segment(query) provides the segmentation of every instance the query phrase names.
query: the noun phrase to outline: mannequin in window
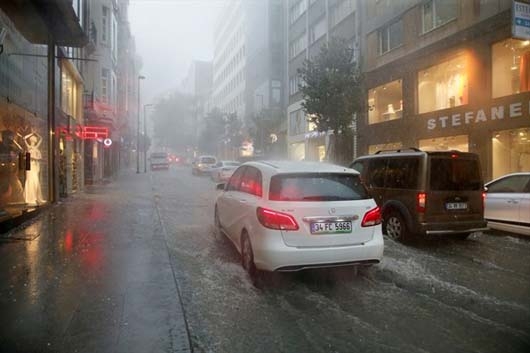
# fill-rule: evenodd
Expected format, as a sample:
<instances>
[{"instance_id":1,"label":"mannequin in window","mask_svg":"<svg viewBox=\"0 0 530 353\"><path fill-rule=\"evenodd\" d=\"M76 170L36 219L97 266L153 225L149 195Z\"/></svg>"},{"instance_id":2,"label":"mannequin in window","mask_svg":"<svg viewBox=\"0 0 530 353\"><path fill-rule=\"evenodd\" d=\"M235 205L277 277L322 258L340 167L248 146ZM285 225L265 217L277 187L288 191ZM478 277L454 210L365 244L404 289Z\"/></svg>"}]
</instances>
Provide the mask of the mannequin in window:
<instances>
[{"instance_id":1,"label":"mannequin in window","mask_svg":"<svg viewBox=\"0 0 530 353\"><path fill-rule=\"evenodd\" d=\"M41 150L39 149L42 142L42 138L38 133L33 132L23 137L26 145L27 151L30 155L30 170L26 171L26 176L24 192L24 197L27 204L32 205L38 205L43 203L41 188L39 176L40 172L40 165L42 158Z\"/></svg>"},{"instance_id":2,"label":"mannequin in window","mask_svg":"<svg viewBox=\"0 0 530 353\"><path fill-rule=\"evenodd\" d=\"M24 203L24 198L22 184L18 177L18 156L23 150L18 144L15 139L15 133L10 130L3 130L1 133L2 140L0 143L0 160L1 164L0 171L0 204L13 204Z\"/></svg>"}]
</instances>

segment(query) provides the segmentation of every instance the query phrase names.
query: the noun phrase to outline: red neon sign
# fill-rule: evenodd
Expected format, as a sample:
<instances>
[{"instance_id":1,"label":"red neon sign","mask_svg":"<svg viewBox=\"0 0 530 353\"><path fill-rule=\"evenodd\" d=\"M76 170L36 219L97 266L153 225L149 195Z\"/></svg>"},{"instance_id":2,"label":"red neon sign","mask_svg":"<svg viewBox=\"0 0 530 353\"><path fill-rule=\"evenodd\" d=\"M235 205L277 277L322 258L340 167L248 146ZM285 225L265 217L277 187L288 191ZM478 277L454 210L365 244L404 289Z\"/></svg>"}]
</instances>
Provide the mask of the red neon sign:
<instances>
[{"instance_id":1,"label":"red neon sign","mask_svg":"<svg viewBox=\"0 0 530 353\"><path fill-rule=\"evenodd\" d=\"M82 128L82 138L85 139L107 139L109 135L108 127L98 126L86 126Z\"/></svg>"}]
</instances>

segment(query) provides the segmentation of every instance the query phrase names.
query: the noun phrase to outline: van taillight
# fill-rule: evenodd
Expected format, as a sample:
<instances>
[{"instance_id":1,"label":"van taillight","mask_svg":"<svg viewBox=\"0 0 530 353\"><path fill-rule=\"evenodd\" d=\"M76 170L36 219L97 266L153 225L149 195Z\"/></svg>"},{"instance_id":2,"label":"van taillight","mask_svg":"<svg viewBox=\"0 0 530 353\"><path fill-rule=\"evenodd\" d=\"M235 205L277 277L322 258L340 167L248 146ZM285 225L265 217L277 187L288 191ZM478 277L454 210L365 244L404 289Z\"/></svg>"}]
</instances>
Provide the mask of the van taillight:
<instances>
[{"instance_id":1,"label":"van taillight","mask_svg":"<svg viewBox=\"0 0 530 353\"><path fill-rule=\"evenodd\" d=\"M422 192L417 194L417 211L423 213L425 212L426 202L426 193Z\"/></svg>"},{"instance_id":2,"label":"van taillight","mask_svg":"<svg viewBox=\"0 0 530 353\"><path fill-rule=\"evenodd\" d=\"M257 211L257 217L260 223L265 227L270 229L285 230L298 230L299 227L296 221L291 215L260 207L258 207L256 213Z\"/></svg>"},{"instance_id":3,"label":"van taillight","mask_svg":"<svg viewBox=\"0 0 530 353\"><path fill-rule=\"evenodd\" d=\"M370 210L365 214L361 223L361 226L364 227L374 226L380 224L381 222L381 214L380 209L381 208L377 207L375 208Z\"/></svg>"}]
</instances>

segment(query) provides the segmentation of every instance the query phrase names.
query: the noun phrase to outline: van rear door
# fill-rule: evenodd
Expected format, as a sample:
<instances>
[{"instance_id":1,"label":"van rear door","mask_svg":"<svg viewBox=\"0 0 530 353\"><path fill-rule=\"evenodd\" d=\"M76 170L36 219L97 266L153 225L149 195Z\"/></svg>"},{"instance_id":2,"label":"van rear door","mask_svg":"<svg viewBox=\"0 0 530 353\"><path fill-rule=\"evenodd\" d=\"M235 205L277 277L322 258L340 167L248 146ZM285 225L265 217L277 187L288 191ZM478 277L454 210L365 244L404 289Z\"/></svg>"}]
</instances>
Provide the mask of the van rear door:
<instances>
[{"instance_id":1,"label":"van rear door","mask_svg":"<svg viewBox=\"0 0 530 353\"><path fill-rule=\"evenodd\" d=\"M482 197L483 189L483 184L479 160L477 155L471 153L451 152L445 153L435 153L429 154L429 172L428 177L429 183L426 195L425 212L425 222L432 222L465 221L483 220L483 201Z\"/></svg>"}]
</instances>

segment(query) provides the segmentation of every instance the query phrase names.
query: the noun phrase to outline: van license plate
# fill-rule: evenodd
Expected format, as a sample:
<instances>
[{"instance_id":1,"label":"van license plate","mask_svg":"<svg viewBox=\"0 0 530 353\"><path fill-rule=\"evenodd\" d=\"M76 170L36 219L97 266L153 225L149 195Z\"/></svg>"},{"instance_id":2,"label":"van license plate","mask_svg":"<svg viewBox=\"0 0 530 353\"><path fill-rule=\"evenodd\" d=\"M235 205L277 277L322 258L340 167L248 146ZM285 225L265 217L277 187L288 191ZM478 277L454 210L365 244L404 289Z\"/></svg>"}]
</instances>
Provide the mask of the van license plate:
<instances>
[{"instance_id":1,"label":"van license plate","mask_svg":"<svg viewBox=\"0 0 530 353\"><path fill-rule=\"evenodd\" d=\"M346 221L344 222L317 222L311 223L311 233L314 234L347 233L351 233L352 229L352 221Z\"/></svg>"},{"instance_id":2,"label":"van license plate","mask_svg":"<svg viewBox=\"0 0 530 353\"><path fill-rule=\"evenodd\" d=\"M463 202L456 202L452 203L446 203L446 209L449 210L466 210L468 207L467 203Z\"/></svg>"}]
</instances>

